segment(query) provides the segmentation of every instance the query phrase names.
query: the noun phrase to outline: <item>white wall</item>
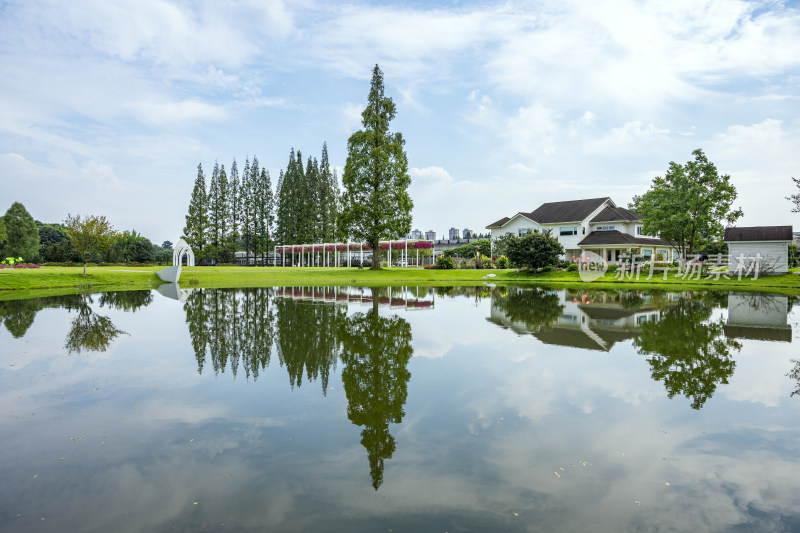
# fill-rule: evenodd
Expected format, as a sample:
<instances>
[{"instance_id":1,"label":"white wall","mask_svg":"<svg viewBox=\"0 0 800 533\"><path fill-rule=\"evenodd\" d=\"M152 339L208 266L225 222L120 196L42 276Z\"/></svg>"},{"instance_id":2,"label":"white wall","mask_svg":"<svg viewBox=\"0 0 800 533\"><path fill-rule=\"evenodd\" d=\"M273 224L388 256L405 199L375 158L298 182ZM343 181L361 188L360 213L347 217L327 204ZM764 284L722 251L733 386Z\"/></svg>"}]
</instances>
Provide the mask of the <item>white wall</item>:
<instances>
[{"instance_id":1,"label":"white wall","mask_svg":"<svg viewBox=\"0 0 800 533\"><path fill-rule=\"evenodd\" d=\"M728 243L729 253L729 272L735 272L738 267L740 254L746 259L755 257L760 253L762 266L759 271L759 275L767 273L779 273L784 274L788 272L788 242L763 241L761 242L732 242ZM746 273L750 264L746 262L743 268Z\"/></svg>"}]
</instances>

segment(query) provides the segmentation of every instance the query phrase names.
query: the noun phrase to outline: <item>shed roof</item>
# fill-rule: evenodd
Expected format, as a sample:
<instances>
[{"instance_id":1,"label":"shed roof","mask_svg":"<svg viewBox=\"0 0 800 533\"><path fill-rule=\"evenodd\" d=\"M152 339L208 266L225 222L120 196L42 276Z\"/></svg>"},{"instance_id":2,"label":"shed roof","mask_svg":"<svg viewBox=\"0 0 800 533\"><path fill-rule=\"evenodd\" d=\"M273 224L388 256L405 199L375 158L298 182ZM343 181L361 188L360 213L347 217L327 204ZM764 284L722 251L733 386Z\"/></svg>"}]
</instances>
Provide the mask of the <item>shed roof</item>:
<instances>
[{"instance_id":1,"label":"shed roof","mask_svg":"<svg viewBox=\"0 0 800 533\"><path fill-rule=\"evenodd\" d=\"M725 228L724 242L735 242L740 241L744 242L761 241L791 241L793 237L792 230L792 226L767 226L741 227Z\"/></svg>"}]
</instances>

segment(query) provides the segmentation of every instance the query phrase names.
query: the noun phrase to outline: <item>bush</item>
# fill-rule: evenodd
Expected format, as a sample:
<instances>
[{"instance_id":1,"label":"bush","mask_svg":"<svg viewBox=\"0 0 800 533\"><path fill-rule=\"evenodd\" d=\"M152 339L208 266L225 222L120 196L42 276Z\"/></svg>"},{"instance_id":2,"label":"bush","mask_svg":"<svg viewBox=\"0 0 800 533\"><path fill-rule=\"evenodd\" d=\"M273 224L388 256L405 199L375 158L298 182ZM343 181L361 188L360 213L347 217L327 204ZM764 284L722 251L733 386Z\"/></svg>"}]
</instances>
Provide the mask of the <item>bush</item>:
<instances>
[{"instance_id":1,"label":"bush","mask_svg":"<svg viewBox=\"0 0 800 533\"><path fill-rule=\"evenodd\" d=\"M509 268L509 261L507 257L503 255L501 255L497 260L497 264L498 268L502 269L506 269Z\"/></svg>"},{"instance_id":2,"label":"bush","mask_svg":"<svg viewBox=\"0 0 800 533\"><path fill-rule=\"evenodd\" d=\"M539 268L539 272L551 272L556 271L556 267L552 265L547 265L549 266L545 266L540 269Z\"/></svg>"},{"instance_id":3,"label":"bush","mask_svg":"<svg viewBox=\"0 0 800 533\"><path fill-rule=\"evenodd\" d=\"M477 268L476 264L476 260L469 260L465 262L464 263L462 268L467 269L475 269Z\"/></svg>"},{"instance_id":4,"label":"bush","mask_svg":"<svg viewBox=\"0 0 800 533\"><path fill-rule=\"evenodd\" d=\"M607 268L607 272L609 273L613 273L617 272L618 268L618 265L616 264L609 264Z\"/></svg>"},{"instance_id":5,"label":"bush","mask_svg":"<svg viewBox=\"0 0 800 533\"><path fill-rule=\"evenodd\" d=\"M579 267L577 263L571 263L566 267L566 271L569 272L574 272L578 271Z\"/></svg>"},{"instance_id":6,"label":"bush","mask_svg":"<svg viewBox=\"0 0 800 533\"><path fill-rule=\"evenodd\" d=\"M556 238L552 237L549 233L530 233L520 237L516 237L509 239L508 246L508 257L510 261L519 267L534 270L539 270L545 267L558 265L560 261L559 256L564 253L563 247Z\"/></svg>"},{"instance_id":7,"label":"bush","mask_svg":"<svg viewBox=\"0 0 800 533\"><path fill-rule=\"evenodd\" d=\"M436 267L438 269L454 269L455 267L454 263L452 258L442 255L437 258Z\"/></svg>"}]
</instances>

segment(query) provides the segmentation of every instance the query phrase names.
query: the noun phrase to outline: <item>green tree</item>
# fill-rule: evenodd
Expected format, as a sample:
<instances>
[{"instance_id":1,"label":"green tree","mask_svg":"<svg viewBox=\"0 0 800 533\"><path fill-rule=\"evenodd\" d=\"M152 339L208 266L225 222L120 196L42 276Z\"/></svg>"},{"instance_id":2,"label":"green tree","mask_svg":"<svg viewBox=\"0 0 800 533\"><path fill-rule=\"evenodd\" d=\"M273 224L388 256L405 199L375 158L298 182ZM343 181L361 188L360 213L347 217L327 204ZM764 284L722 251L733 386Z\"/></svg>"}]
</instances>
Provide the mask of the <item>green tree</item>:
<instances>
[{"instance_id":1,"label":"green tree","mask_svg":"<svg viewBox=\"0 0 800 533\"><path fill-rule=\"evenodd\" d=\"M66 228L60 224L41 224L38 229L39 235L39 254L41 262L66 262L71 260L74 253L70 239L68 238Z\"/></svg>"},{"instance_id":2,"label":"green tree","mask_svg":"<svg viewBox=\"0 0 800 533\"><path fill-rule=\"evenodd\" d=\"M28 262L38 260L39 244L39 234L34 220L22 204L18 202L14 202L5 213L3 219L6 235L4 250L4 254L15 257L21 257Z\"/></svg>"},{"instance_id":3,"label":"green tree","mask_svg":"<svg viewBox=\"0 0 800 533\"><path fill-rule=\"evenodd\" d=\"M333 242L337 240L336 230L339 207L339 200L338 179L335 172L331 170L329 162L327 147L327 143L323 143L321 160L319 168L319 175L317 199L319 203L320 217L319 230L320 228L322 242Z\"/></svg>"},{"instance_id":4,"label":"green tree","mask_svg":"<svg viewBox=\"0 0 800 533\"><path fill-rule=\"evenodd\" d=\"M719 175L716 166L708 160L701 149L693 150L694 160L681 165L671 161L664 177L658 176L653 180L650 190L640 196L635 196L629 207L642 217L644 233L651 235L657 235L676 244L683 258L699 250L710 240L722 240L725 226L732 224L743 215L741 209L733 210L732 206L737 197L737 192L728 175Z\"/></svg>"},{"instance_id":5,"label":"green tree","mask_svg":"<svg viewBox=\"0 0 800 533\"><path fill-rule=\"evenodd\" d=\"M208 202L205 181L205 176L203 172L202 165L198 164L196 177L189 206L188 213L185 218L187 224L183 229L183 235L182 237L193 250L198 259L204 259L207 253L205 249L208 243Z\"/></svg>"},{"instance_id":6,"label":"green tree","mask_svg":"<svg viewBox=\"0 0 800 533\"><path fill-rule=\"evenodd\" d=\"M256 211L257 232L258 238L258 247L259 251L262 255L262 264L266 265L272 241L272 229L274 222L274 197L271 183L270 174L266 168L262 168L258 176L257 187L257 191L258 199Z\"/></svg>"},{"instance_id":7,"label":"green tree","mask_svg":"<svg viewBox=\"0 0 800 533\"><path fill-rule=\"evenodd\" d=\"M501 311L510 322L523 322L530 331L549 331L562 314L564 308L558 293L544 290L540 288L525 289L511 286L505 294L492 294L492 307Z\"/></svg>"},{"instance_id":8,"label":"green tree","mask_svg":"<svg viewBox=\"0 0 800 533\"><path fill-rule=\"evenodd\" d=\"M732 352L738 352L742 345L734 339L724 336L724 319L710 320L715 303L696 297L681 299L678 304L665 310L659 321L643 323L641 336L634 339L633 344L639 354L645 356L651 367L652 378L663 382L670 399L680 393L690 399L692 409L700 409L713 394L719 383L727 384L735 368Z\"/></svg>"},{"instance_id":9,"label":"green tree","mask_svg":"<svg viewBox=\"0 0 800 533\"><path fill-rule=\"evenodd\" d=\"M68 214L64 224L67 228L67 234L71 241L75 251L80 257L84 265L83 275L86 276L87 263L99 253L108 250L116 233L111 225L104 216L87 216L82 219L80 215L73 216Z\"/></svg>"},{"instance_id":10,"label":"green tree","mask_svg":"<svg viewBox=\"0 0 800 533\"><path fill-rule=\"evenodd\" d=\"M378 311L378 302L382 289L373 289L373 308L366 313L357 313L347 318L341 334L343 371L342 382L348 402L347 415L352 423L363 427L361 443L367 451L373 488L377 490L383 482L384 460L391 458L396 448L395 440L389 431L389 424L401 424L404 414L403 408L407 398L407 386L411 376L408 370L408 364L413 353L411 325L400 316L382 317Z\"/></svg>"},{"instance_id":11,"label":"green tree","mask_svg":"<svg viewBox=\"0 0 800 533\"><path fill-rule=\"evenodd\" d=\"M564 253L563 247L556 238L552 237L549 231L542 233L529 233L521 237L515 237L509 240L507 246L507 256L510 261L520 268L535 270L558 265L560 261L559 257Z\"/></svg>"},{"instance_id":12,"label":"green tree","mask_svg":"<svg viewBox=\"0 0 800 533\"><path fill-rule=\"evenodd\" d=\"M243 170L240 188L241 220L240 224L241 238L245 254L245 265L249 265L249 259L254 247L255 229L255 201L254 186L250 161L248 156ZM258 167L255 163L254 167Z\"/></svg>"},{"instance_id":13,"label":"green tree","mask_svg":"<svg viewBox=\"0 0 800 533\"><path fill-rule=\"evenodd\" d=\"M229 213L230 229L227 240L230 257L235 261L235 253L238 247L241 215L240 186L240 182L238 168L235 158L231 167L229 185Z\"/></svg>"},{"instance_id":14,"label":"green tree","mask_svg":"<svg viewBox=\"0 0 800 533\"><path fill-rule=\"evenodd\" d=\"M408 193L410 182L407 159L403 146L405 142L401 133L389 132L389 124L396 114L395 102L384 95L383 75L377 64L373 73L367 107L362 113L362 122L364 129L353 133L348 140L348 152L343 179L344 190L340 222L345 233L368 243L375 252L371 268L380 269L380 263L377 256L379 240L397 238L408 233L411 228L411 214L413 203Z\"/></svg>"},{"instance_id":15,"label":"green tree","mask_svg":"<svg viewBox=\"0 0 800 533\"><path fill-rule=\"evenodd\" d=\"M128 263L148 263L154 260L153 243L134 230L128 231L127 230L114 236L107 255L109 261L113 262Z\"/></svg>"}]
</instances>

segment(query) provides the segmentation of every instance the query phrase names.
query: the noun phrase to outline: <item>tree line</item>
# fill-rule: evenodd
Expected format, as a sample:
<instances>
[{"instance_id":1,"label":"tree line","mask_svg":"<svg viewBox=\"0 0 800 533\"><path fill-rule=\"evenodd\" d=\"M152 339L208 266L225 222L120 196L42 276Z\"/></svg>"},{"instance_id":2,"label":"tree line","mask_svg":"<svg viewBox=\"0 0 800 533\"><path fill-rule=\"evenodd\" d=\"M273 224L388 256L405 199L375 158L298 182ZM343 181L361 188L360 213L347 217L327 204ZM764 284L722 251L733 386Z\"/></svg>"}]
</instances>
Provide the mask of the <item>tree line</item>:
<instances>
[{"instance_id":1,"label":"tree line","mask_svg":"<svg viewBox=\"0 0 800 533\"><path fill-rule=\"evenodd\" d=\"M384 95L383 74L375 64L367 105L362 114L362 129L353 133L348 140L348 154L342 178L343 189L340 193L336 171L331 169L328 158L327 145L323 144L320 160L310 157L304 161L300 151L291 150L287 167L281 171L274 193L268 171L260 166L256 157L247 160L240 177L235 159L229 177L222 166L215 163L208 188L201 162L198 167L187 215L183 236L200 262L232 262L238 249L244 250L245 264L266 263L269 252L276 243L284 245L339 242L350 239L364 241L377 251L379 241L400 238L410 231L413 202L408 193L410 180L402 133L389 131L389 124L397 112L392 99ZM379 268L381 263L374 261L371 268Z\"/></svg>"},{"instance_id":2,"label":"tree line","mask_svg":"<svg viewBox=\"0 0 800 533\"><path fill-rule=\"evenodd\" d=\"M330 167L326 142L324 143L320 160L310 155L304 163L302 153L292 148L286 170L281 170L274 192L269 171L260 165L257 157L247 158L241 173L235 158L230 167L230 175L226 171L224 164L215 163L207 187L205 171L199 162L182 236L193 250L198 261L209 263L229 263L235 261L236 250L244 250L246 264L257 263L266 264L268 255L274 245L320 242L333 242L337 237L337 224L340 194L336 172Z\"/></svg>"},{"instance_id":3,"label":"tree line","mask_svg":"<svg viewBox=\"0 0 800 533\"><path fill-rule=\"evenodd\" d=\"M62 223L46 223L35 220L22 203L14 202L0 219L0 257L22 258L26 263L58 263L83 262L80 246L70 236L70 220L75 217L69 217ZM170 263L172 259L172 242L166 241L159 247L134 229L121 232L111 231L108 236L108 243L91 256L91 262L126 263Z\"/></svg>"}]
</instances>

